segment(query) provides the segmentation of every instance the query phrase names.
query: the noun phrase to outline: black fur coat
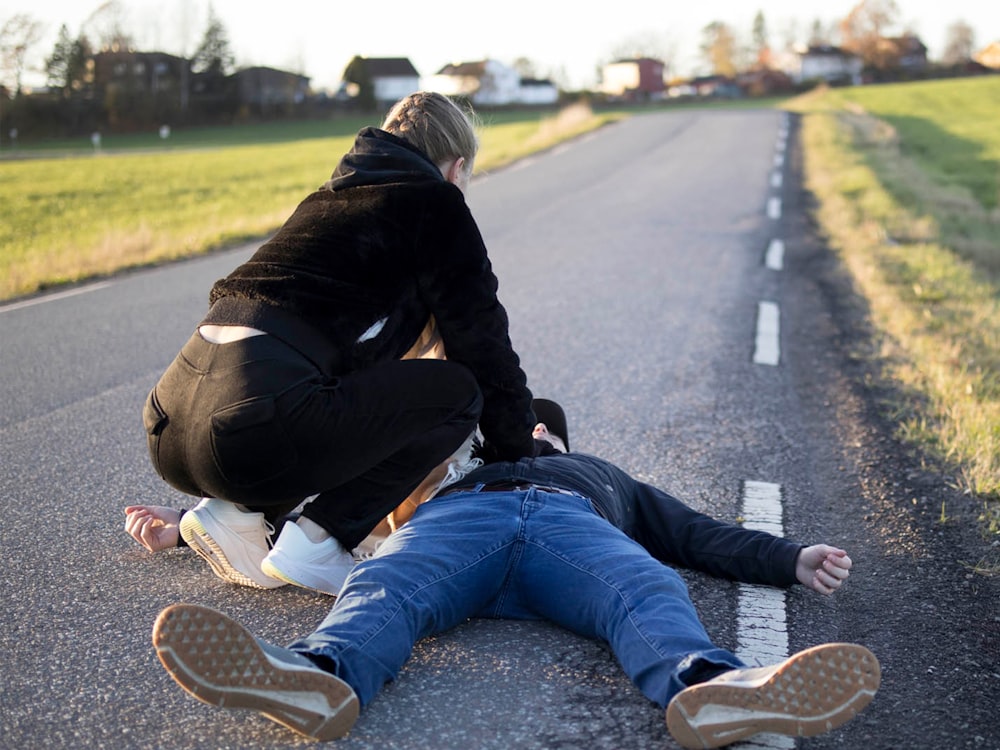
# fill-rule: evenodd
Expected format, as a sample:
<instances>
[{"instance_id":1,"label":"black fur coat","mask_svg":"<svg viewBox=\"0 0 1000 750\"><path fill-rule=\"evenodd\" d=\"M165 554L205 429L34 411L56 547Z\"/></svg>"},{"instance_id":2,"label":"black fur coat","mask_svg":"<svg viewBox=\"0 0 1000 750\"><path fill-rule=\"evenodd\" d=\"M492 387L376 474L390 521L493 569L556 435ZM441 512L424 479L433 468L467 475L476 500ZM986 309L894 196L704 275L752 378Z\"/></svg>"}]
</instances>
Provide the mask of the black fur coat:
<instances>
[{"instance_id":1,"label":"black fur coat","mask_svg":"<svg viewBox=\"0 0 1000 750\"><path fill-rule=\"evenodd\" d=\"M433 314L449 360L465 364L475 376L485 397L480 429L498 457L510 460L533 454L531 394L508 334L508 316L497 298L498 285L480 233L460 190L443 178L439 169L421 152L399 138L378 129L365 128L326 184L306 198L278 232L247 261L212 287L210 304L224 297L251 300L287 310L307 321L335 346L343 372L362 370L374 363L401 357L411 346ZM210 320L215 323L254 323L244 319Z\"/></svg>"}]
</instances>

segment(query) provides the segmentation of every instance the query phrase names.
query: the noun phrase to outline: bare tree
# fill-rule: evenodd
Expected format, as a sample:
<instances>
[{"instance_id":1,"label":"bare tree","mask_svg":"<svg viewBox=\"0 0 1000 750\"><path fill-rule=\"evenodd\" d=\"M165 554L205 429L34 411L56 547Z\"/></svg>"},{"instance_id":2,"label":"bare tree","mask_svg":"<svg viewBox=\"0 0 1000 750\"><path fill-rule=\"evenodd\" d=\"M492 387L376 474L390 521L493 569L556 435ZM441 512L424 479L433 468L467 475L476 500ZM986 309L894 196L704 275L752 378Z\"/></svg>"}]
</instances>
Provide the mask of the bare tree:
<instances>
[{"instance_id":1,"label":"bare tree","mask_svg":"<svg viewBox=\"0 0 1000 750\"><path fill-rule=\"evenodd\" d=\"M547 78L553 82L560 91L569 91L573 85L565 65L559 65L549 71L548 75L543 77Z\"/></svg>"},{"instance_id":2,"label":"bare tree","mask_svg":"<svg viewBox=\"0 0 1000 750\"><path fill-rule=\"evenodd\" d=\"M971 59L975 45L975 31L966 21L959 20L951 24L947 29L946 42L941 61L944 65L954 65L964 63Z\"/></svg>"},{"instance_id":3,"label":"bare tree","mask_svg":"<svg viewBox=\"0 0 1000 750\"><path fill-rule=\"evenodd\" d=\"M96 49L101 52L130 50L134 48L134 37L127 29L127 14L120 0L109 0L99 6L87 19L84 23L84 28L90 38L94 40Z\"/></svg>"},{"instance_id":4,"label":"bare tree","mask_svg":"<svg viewBox=\"0 0 1000 750\"><path fill-rule=\"evenodd\" d=\"M27 61L32 49L42 37L43 25L28 14L17 14L6 20L0 30L0 83L12 83L15 96L21 93L23 75L26 69Z\"/></svg>"},{"instance_id":5,"label":"bare tree","mask_svg":"<svg viewBox=\"0 0 1000 750\"><path fill-rule=\"evenodd\" d=\"M808 41L808 45L813 47L828 46L832 44L832 34L830 29L825 25L821 19L815 18L810 29L810 35Z\"/></svg>"},{"instance_id":6,"label":"bare tree","mask_svg":"<svg viewBox=\"0 0 1000 750\"><path fill-rule=\"evenodd\" d=\"M779 42L779 50L786 51L794 49L800 41L799 36L799 25L797 19L786 19L781 22L778 30Z\"/></svg>"},{"instance_id":7,"label":"bare tree","mask_svg":"<svg viewBox=\"0 0 1000 750\"><path fill-rule=\"evenodd\" d=\"M860 56L867 64L877 68L884 68L893 61L895 51L884 44L883 40L889 28L897 22L899 10L895 0L863 0L839 23L843 47Z\"/></svg>"},{"instance_id":8,"label":"bare tree","mask_svg":"<svg viewBox=\"0 0 1000 750\"><path fill-rule=\"evenodd\" d=\"M664 63L667 69L672 68L676 55L676 44L665 36L651 31L626 37L611 48L612 60L630 59L643 57L657 59Z\"/></svg>"},{"instance_id":9,"label":"bare tree","mask_svg":"<svg viewBox=\"0 0 1000 750\"><path fill-rule=\"evenodd\" d=\"M192 50L196 10L193 4L193 0L177 0L175 11L171 14L176 20L179 52L182 57L188 57Z\"/></svg>"},{"instance_id":10,"label":"bare tree","mask_svg":"<svg viewBox=\"0 0 1000 750\"><path fill-rule=\"evenodd\" d=\"M536 64L529 58L525 56L519 56L512 64L513 68L522 79L534 79L538 77Z\"/></svg>"},{"instance_id":11,"label":"bare tree","mask_svg":"<svg viewBox=\"0 0 1000 750\"><path fill-rule=\"evenodd\" d=\"M703 37L701 48L702 54L713 73L724 76L731 77L736 74L739 54L736 37L728 25L720 21L715 21L705 26L702 33Z\"/></svg>"}]
</instances>

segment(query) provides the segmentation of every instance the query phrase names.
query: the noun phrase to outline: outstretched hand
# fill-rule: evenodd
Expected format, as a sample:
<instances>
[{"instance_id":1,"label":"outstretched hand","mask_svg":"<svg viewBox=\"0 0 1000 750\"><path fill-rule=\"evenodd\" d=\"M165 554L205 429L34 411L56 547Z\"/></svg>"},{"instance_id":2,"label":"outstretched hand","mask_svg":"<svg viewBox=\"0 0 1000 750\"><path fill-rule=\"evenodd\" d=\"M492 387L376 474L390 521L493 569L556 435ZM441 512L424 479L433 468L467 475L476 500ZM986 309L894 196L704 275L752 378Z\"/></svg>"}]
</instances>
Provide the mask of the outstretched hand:
<instances>
[{"instance_id":1,"label":"outstretched hand","mask_svg":"<svg viewBox=\"0 0 1000 750\"><path fill-rule=\"evenodd\" d=\"M125 511L126 516L125 529L134 539L151 552L155 552L177 546L179 538L179 529L180 511L166 506L139 506L126 506Z\"/></svg>"},{"instance_id":2,"label":"outstretched hand","mask_svg":"<svg viewBox=\"0 0 1000 750\"><path fill-rule=\"evenodd\" d=\"M845 551L828 545L821 544L804 548L800 551L796 563L796 577L800 583L824 595L828 595L839 589L848 576L853 563Z\"/></svg>"}]
</instances>

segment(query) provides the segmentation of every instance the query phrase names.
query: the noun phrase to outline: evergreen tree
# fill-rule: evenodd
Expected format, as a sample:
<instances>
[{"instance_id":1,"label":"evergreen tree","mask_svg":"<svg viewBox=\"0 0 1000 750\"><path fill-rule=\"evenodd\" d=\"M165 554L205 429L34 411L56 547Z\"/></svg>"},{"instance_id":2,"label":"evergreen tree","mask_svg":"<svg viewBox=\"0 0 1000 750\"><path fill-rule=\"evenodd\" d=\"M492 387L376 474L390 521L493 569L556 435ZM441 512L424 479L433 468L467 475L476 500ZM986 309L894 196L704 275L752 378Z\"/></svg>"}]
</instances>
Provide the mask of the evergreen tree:
<instances>
[{"instance_id":1,"label":"evergreen tree","mask_svg":"<svg viewBox=\"0 0 1000 750\"><path fill-rule=\"evenodd\" d=\"M52 53L46 61L47 85L52 88L57 88L63 90L69 85L69 65L73 47L73 42L67 26L63 24L60 28L58 37Z\"/></svg>"},{"instance_id":2,"label":"evergreen tree","mask_svg":"<svg viewBox=\"0 0 1000 750\"><path fill-rule=\"evenodd\" d=\"M216 77L222 77L229 74L235 65L235 61L224 25L216 15L214 10L210 5L208 25L202 40L192 59L192 69L197 73L204 73Z\"/></svg>"},{"instance_id":3,"label":"evergreen tree","mask_svg":"<svg viewBox=\"0 0 1000 750\"><path fill-rule=\"evenodd\" d=\"M763 11L759 10L754 18L752 30L753 48L753 53L756 59L757 64L762 67L769 67L771 62L771 53L768 33L765 19Z\"/></svg>"},{"instance_id":4,"label":"evergreen tree","mask_svg":"<svg viewBox=\"0 0 1000 750\"><path fill-rule=\"evenodd\" d=\"M355 86L358 93L355 100L362 111L371 112L376 110L377 105L375 95L374 84L369 76L365 58L356 55L348 64L342 76L344 82Z\"/></svg>"},{"instance_id":5,"label":"evergreen tree","mask_svg":"<svg viewBox=\"0 0 1000 750\"><path fill-rule=\"evenodd\" d=\"M91 55L90 45L86 38L82 36L75 39L71 38L67 26L62 24L56 44L51 55L46 61L47 84L62 91L64 95L68 95L72 91L82 88L86 81L87 60Z\"/></svg>"}]
</instances>

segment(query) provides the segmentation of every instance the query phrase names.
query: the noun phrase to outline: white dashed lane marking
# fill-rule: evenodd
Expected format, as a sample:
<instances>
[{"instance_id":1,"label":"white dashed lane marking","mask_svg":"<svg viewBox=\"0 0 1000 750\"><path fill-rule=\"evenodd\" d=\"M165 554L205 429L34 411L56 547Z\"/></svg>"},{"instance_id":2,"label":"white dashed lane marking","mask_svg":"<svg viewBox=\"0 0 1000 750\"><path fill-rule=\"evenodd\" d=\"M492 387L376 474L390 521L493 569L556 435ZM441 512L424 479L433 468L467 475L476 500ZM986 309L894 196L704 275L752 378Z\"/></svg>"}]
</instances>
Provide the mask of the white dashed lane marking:
<instances>
[{"instance_id":1,"label":"white dashed lane marking","mask_svg":"<svg viewBox=\"0 0 1000 750\"><path fill-rule=\"evenodd\" d=\"M780 359L780 347L779 342L780 334L779 309L777 304L769 301L761 301L758 306L758 313L755 346L753 357L753 363L758 364L776 366Z\"/></svg>"},{"instance_id":2,"label":"white dashed lane marking","mask_svg":"<svg viewBox=\"0 0 1000 750\"><path fill-rule=\"evenodd\" d=\"M768 269L779 271L783 269L784 243L781 239L772 239L767 250L765 258L765 264Z\"/></svg>"},{"instance_id":3,"label":"white dashed lane marking","mask_svg":"<svg viewBox=\"0 0 1000 750\"><path fill-rule=\"evenodd\" d=\"M740 583L737 610L737 642L736 655L749 665L768 665L787 658L789 651L785 593L782 589ZM746 481L744 485L742 514L744 528L763 531L779 537L784 537L781 485L756 481ZM733 746L737 748L766 748L786 750L796 747L794 738L771 734L759 734L747 741Z\"/></svg>"}]
</instances>

